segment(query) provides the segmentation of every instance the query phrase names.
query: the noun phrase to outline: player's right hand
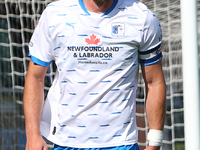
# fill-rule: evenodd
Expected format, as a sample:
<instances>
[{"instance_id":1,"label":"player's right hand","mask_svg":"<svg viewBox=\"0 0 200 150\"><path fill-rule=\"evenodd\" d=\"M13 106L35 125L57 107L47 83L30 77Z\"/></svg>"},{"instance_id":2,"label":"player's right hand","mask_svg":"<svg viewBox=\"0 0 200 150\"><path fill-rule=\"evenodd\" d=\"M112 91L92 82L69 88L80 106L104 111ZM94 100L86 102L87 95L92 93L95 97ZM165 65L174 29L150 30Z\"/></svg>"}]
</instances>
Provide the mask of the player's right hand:
<instances>
[{"instance_id":1,"label":"player's right hand","mask_svg":"<svg viewBox=\"0 0 200 150\"><path fill-rule=\"evenodd\" d=\"M26 149L24 150L48 150L48 149L47 145L45 141L42 137L43 136L37 136L35 137L27 138Z\"/></svg>"}]
</instances>

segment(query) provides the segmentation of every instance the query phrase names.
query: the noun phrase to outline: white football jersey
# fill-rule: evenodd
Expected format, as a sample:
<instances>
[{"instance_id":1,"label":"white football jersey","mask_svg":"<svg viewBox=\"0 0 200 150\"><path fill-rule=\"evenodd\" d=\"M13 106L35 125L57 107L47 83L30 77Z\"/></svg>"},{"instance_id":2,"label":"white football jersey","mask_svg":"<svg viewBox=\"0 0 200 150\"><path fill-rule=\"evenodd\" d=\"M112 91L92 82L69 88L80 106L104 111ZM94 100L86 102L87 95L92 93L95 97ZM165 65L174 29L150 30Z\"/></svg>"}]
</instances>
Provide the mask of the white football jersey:
<instances>
[{"instance_id":1,"label":"white football jersey","mask_svg":"<svg viewBox=\"0 0 200 150\"><path fill-rule=\"evenodd\" d=\"M61 0L52 3L45 9L40 19L32 37L29 47L32 61L42 66L48 66L54 59L57 66L55 78L45 101L41 122L41 134L57 145L82 148L90 148L107 147L133 144L137 142L138 133L136 123L136 118L135 114L136 108L136 102L135 102L138 78L137 78L139 62L142 65L149 65L157 62L163 57L160 48L162 40L161 28L159 22L154 14L143 4L134 0L115 0L111 8L104 13L100 14L90 12L86 9L82 0Z\"/></svg>"}]
</instances>

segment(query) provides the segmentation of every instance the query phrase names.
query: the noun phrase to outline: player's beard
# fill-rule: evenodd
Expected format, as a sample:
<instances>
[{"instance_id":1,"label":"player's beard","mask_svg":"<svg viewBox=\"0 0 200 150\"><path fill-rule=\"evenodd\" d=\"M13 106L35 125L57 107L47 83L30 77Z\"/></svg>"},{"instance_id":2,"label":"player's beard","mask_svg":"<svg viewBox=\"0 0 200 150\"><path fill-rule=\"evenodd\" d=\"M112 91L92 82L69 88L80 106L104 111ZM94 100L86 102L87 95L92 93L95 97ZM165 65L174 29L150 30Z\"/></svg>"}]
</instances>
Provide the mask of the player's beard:
<instances>
[{"instance_id":1,"label":"player's beard","mask_svg":"<svg viewBox=\"0 0 200 150\"><path fill-rule=\"evenodd\" d=\"M92 0L97 4L102 4L110 0Z\"/></svg>"}]
</instances>

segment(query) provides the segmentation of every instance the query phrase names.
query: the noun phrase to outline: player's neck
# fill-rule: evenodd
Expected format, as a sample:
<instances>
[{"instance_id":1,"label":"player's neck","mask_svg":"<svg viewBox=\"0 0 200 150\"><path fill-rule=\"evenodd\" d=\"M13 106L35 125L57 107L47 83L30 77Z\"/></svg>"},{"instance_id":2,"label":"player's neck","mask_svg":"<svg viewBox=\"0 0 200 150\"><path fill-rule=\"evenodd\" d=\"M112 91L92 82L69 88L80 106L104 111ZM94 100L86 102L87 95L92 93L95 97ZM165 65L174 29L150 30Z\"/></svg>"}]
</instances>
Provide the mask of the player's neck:
<instances>
[{"instance_id":1,"label":"player's neck","mask_svg":"<svg viewBox=\"0 0 200 150\"><path fill-rule=\"evenodd\" d=\"M92 12L99 13L103 13L107 11L112 5L114 1L115 0L83 0L85 6L87 10Z\"/></svg>"}]
</instances>

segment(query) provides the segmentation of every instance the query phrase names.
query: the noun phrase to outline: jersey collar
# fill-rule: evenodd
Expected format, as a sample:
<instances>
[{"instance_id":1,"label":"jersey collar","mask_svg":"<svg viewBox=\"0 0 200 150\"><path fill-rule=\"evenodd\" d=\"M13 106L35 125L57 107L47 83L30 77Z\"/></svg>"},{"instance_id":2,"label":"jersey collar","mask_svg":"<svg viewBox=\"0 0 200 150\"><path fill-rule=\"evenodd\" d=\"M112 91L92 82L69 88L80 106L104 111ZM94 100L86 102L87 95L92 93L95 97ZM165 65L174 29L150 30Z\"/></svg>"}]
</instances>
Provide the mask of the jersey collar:
<instances>
[{"instance_id":1,"label":"jersey collar","mask_svg":"<svg viewBox=\"0 0 200 150\"><path fill-rule=\"evenodd\" d=\"M102 16L104 16L108 14L114 9L118 2L118 0L114 0L113 4L112 5L107 11L102 14ZM81 7L86 13L87 15L91 15L90 14L86 8L83 2L83 0L79 0L79 3Z\"/></svg>"}]
</instances>

